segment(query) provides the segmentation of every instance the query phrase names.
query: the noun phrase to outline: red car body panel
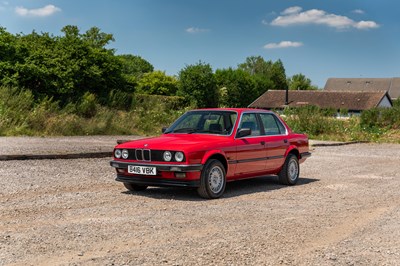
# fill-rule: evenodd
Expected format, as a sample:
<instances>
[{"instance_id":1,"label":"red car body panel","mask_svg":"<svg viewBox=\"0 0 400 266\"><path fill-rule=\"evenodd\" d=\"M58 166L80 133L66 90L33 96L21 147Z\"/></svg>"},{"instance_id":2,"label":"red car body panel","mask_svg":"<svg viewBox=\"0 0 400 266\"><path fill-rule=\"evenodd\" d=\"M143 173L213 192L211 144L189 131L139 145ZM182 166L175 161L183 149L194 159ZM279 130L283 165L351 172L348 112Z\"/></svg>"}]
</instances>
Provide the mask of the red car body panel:
<instances>
[{"instance_id":1,"label":"red car body panel","mask_svg":"<svg viewBox=\"0 0 400 266\"><path fill-rule=\"evenodd\" d=\"M114 150L127 150L131 157L127 159L114 157L110 164L117 169L117 180L123 182L137 182L148 185L198 187L201 175L202 168L210 158L217 159L224 165L226 172L226 181L230 181L247 178L271 174L278 174L282 167L288 154L294 153L301 164L310 155L308 137L303 134L293 133L284 121L273 112L262 110L243 108L214 108L194 110L195 111L211 111L232 112L236 113L237 117L230 135L186 133L173 133L163 134L159 137L147 138L123 143L116 146ZM271 114L283 124L285 130L282 134L238 137L238 128L244 114ZM148 166L157 168L157 175L140 175L129 173L127 169L129 165ZM159 156L164 151L183 152L185 158L184 162L156 160L154 156ZM151 160L139 160L137 155L132 156L132 152L139 152L139 157L143 156L143 150L152 156ZM184 178L179 173L186 173Z\"/></svg>"}]
</instances>

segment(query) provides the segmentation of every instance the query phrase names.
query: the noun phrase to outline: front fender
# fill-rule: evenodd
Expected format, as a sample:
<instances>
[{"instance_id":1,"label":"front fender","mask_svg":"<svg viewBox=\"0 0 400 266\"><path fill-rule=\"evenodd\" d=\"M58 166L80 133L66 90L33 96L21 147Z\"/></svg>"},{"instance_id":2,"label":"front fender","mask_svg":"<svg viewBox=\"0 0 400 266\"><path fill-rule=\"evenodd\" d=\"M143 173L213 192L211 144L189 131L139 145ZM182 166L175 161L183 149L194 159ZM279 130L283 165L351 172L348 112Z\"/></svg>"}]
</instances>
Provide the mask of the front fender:
<instances>
[{"instance_id":1,"label":"front fender","mask_svg":"<svg viewBox=\"0 0 400 266\"><path fill-rule=\"evenodd\" d=\"M221 163L225 164L227 163L226 156L225 152L221 150L210 150L205 153L202 159L201 164L203 164L204 165L211 157L216 156L221 158L222 157L224 158L224 162Z\"/></svg>"}]
</instances>

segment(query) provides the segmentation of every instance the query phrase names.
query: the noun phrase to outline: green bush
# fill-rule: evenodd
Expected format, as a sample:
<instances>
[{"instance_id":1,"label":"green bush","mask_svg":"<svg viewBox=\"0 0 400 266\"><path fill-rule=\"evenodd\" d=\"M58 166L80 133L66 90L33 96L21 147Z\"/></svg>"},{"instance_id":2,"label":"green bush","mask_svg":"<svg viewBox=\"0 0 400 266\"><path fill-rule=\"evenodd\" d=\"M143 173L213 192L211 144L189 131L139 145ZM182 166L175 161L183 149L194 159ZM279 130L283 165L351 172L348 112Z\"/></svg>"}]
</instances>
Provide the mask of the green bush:
<instances>
[{"instance_id":1,"label":"green bush","mask_svg":"<svg viewBox=\"0 0 400 266\"><path fill-rule=\"evenodd\" d=\"M332 110L327 110L321 109L315 106L304 106L306 107L293 108L289 108L285 109L284 114L287 118L286 120L292 129L297 132L304 132L308 134L312 137L325 134L332 134L333 132L337 132L340 127L340 121L332 117Z\"/></svg>"},{"instance_id":2,"label":"green bush","mask_svg":"<svg viewBox=\"0 0 400 266\"><path fill-rule=\"evenodd\" d=\"M338 119L332 116L337 113L332 110L327 110L321 109L315 106L307 106L299 108L289 108L284 111L285 120L292 129L293 131L305 133L312 139L344 141L366 141L364 140L377 141L386 132L381 129L376 129L372 130L360 124L361 118L357 117L353 117L346 119Z\"/></svg>"},{"instance_id":3,"label":"green bush","mask_svg":"<svg viewBox=\"0 0 400 266\"><path fill-rule=\"evenodd\" d=\"M79 104L77 105L76 110L77 108L77 113L82 116L88 118L95 116L97 111L97 106L96 95L92 94L93 93L86 92L83 96Z\"/></svg>"},{"instance_id":4,"label":"green bush","mask_svg":"<svg viewBox=\"0 0 400 266\"><path fill-rule=\"evenodd\" d=\"M360 125L365 128L370 130L377 128L396 129L400 129L400 105L395 100L395 105L391 108L376 108L369 110L363 112L360 119Z\"/></svg>"},{"instance_id":5,"label":"green bush","mask_svg":"<svg viewBox=\"0 0 400 266\"><path fill-rule=\"evenodd\" d=\"M24 133L28 127L27 121L26 120L34 104L34 98L32 94L29 90L20 90L15 88L5 87L0 87L0 135L10 135Z\"/></svg>"},{"instance_id":6,"label":"green bush","mask_svg":"<svg viewBox=\"0 0 400 266\"><path fill-rule=\"evenodd\" d=\"M150 109L155 107L158 106L167 110L180 110L184 109L189 106L189 102L186 98L177 96L169 96L155 95L139 94L135 94L134 97L134 108L141 107L146 109Z\"/></svg>"},{"instance_id":7,"label":"green bush","mask_svg":"<svg viewBox=\"0 0 400 266\"><path fill-rule=\"evenodd\" d=\"M134 96L134 109L133 107L134 117L133 122L135 126L135 130L138 134L151 135L159 135L161 132L161 128L169 125L187 110L191 108L188 104L188 102L185 98L176 96L143 95L139 94Z\"/></svg>"},{"instance_id":8,"label":"green bush","mask_svg":"<svg viewBox=\"0 0 400 266\"><path fill-rule=\"evenodd\" d=\"M108 94L108 99L107 106L111 108L115 108L121 110L129 111L132 107L133 99L133 93L123 91L119 90L113 90Z\"/></svg>"}]
</instances>

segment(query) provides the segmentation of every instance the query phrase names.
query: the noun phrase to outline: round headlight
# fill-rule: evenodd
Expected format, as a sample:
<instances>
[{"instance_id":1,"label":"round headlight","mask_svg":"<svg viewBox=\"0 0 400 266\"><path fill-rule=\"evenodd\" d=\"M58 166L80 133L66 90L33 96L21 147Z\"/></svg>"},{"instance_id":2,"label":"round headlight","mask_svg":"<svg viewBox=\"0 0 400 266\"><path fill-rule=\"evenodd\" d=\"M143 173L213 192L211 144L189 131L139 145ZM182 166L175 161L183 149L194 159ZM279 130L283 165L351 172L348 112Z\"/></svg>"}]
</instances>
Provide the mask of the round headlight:
<instances>
[{"instance_id":1,"label":"round headlight","mask_svg":"<svg viewBox=\"0 0 400 266\"><path fill-rule=\"evenodd\" d=\"M122 151L122 157L123 159L127 159L129 155L129 154L128 150L124 149Z\"/></svg>"},{"instance_id":2,"label":"round headlight","mask_svg":"<svg viewBox=\"0 0 400 266\"><path fill-rule=\"evenodd\" d=\"M181 152L176 152L175 155L175 160L178 162L182 162L184 159L184 154Z\"/></svg>"},{"instance_id":3,"label":"round headlight","mask_svg":"<svg viewBox=\"0 0 400 266\"><path fill-rule=\"evenodd\" d=\"M117 157L117 159L121 158L122 153L121 150L117 149L114 151L114 155L116 159Z\"/></svg>"},{"instance_id":4,"label":"round headlight","mask_svg":"<svg viewBox=\"0 0 400 266\"><path fill-rule=\"evenodd\" d=\"M170 151L165 151L163 154L163 159L166 161L171 161L172 157L172 155Z\"/></svg>"}]
</instances>

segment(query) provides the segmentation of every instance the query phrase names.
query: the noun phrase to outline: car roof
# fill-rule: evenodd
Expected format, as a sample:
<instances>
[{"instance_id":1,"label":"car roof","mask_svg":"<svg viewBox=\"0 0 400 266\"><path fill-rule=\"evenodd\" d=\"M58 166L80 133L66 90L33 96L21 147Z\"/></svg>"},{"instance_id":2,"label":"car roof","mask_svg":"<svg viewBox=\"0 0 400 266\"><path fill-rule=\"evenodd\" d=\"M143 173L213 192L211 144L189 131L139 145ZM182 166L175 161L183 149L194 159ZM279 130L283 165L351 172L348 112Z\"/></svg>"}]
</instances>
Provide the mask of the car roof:
<instances>
[{"instance_id":1,"label":"car roof","mask_svg":"<svg viewBox=\"0 0 400 266\"><path fill-rule=\"evenodd\" d=\"M249 112L247 111L256 112L271 112L271 111L263 109L249 108L203 108L199 109L195 109L190 111L209 111L207 110L214 111L228 111L245 112Z\"/></svg>"}]
</instances>

